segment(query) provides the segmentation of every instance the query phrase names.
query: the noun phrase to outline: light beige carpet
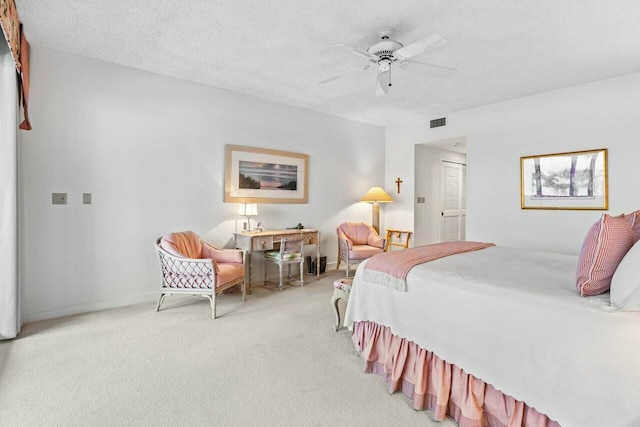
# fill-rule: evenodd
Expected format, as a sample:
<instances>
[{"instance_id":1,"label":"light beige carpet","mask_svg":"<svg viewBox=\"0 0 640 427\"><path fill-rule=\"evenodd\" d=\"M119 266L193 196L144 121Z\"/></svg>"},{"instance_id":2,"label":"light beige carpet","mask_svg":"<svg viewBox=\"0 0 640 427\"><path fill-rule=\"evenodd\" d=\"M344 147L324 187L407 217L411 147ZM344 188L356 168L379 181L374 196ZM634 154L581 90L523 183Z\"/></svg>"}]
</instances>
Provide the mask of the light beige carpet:
<instances>
[{"instance_id":1,"label":"light beige carpet","mask_svg":"<svg viewBox=\"0 0 640 427\"><path fill-rule=\"evenodd\" d=\"M356 353L348 331L333 332L334 315L330 302L333 281L345 273L333 271L317 280L311 277L303 288L292 287L280 292L257 287L243 305L238 293L221 295L218 300L218 318L211 321L208 300L200 297L167 296L161 312L155 312L155 302L26 324L16 340L0 342L0 426L7 426L353 426L455 426L452 421L434 422L430 411L414 411L408 398L399 393L389 396L383 378L363 372L363 363Z\"/></svg>"}]
</instances>

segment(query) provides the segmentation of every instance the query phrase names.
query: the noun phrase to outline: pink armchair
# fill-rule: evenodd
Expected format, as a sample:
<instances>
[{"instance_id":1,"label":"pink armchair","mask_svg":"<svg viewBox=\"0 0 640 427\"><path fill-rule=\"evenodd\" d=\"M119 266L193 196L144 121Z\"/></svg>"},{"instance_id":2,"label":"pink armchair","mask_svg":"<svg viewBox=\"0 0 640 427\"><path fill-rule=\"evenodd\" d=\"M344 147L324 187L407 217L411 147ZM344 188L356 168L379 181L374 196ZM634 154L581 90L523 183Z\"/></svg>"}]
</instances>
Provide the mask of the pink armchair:
<instances>
[{"instance_id":1,"label":"pink armchair","mask_svg":"<svg viewBox=\"0 0 640 427\"><path fill-rule=\"evenodd\" d=\"M338 254L337 269L343 260L346 264L346 276L349 277L349 268L350 264L356 264L379 253L384 252L385 243L385 239L380 237L373 227L365 223L356 223L349 222L338 225L337 229L338 243Z\"/></svg>"},{"instance_id":2,"label":"pink armchair","mask_svg":"<svg viewBox=\"0 0 640 427\"><path fill-rule=\"evenodd\" d=\"M209 299L212 311L212 319L216 319L216 294L237 285L242 285L242 301L246 301L245 270L243 252L239 250L227 249L218 249L202 241L197 234L191 231L173 233L157 239L155 243L155 248L159 257L162 276L162 286L158 303L156 308L158 312L166 295L177 294L183 294L200 295Z\"/></svg>"}]
</instances>

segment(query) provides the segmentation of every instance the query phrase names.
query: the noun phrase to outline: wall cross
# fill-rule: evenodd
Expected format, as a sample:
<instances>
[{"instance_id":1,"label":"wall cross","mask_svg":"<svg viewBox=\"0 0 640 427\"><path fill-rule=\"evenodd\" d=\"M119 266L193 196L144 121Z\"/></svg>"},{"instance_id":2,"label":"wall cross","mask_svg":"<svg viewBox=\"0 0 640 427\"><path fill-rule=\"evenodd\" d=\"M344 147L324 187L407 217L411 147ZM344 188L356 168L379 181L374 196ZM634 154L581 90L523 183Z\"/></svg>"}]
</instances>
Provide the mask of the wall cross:
<instances>
[{"instance_id":1,"label":"wall cross","mask_svg":"<svg viewBox=\"0 0 640 427\"><path fill-rule=\"evenodd\" d=\"M400 178L399 176L395 182L397 185L397 193L400 194L400 186L402 182L403 184L403 182Z\"/></svg>"}]
</instances>

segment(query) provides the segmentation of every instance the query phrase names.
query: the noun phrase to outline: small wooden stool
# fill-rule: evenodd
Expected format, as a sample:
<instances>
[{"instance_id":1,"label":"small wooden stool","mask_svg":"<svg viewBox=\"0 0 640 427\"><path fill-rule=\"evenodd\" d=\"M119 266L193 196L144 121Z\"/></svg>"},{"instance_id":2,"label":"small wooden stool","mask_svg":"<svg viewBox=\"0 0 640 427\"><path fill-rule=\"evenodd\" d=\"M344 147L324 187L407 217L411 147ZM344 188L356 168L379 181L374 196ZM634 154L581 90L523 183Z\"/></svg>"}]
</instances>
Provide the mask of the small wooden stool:
<instances>
[{"instance_id":1,"label":"small wooden stool","mask_svg":"<svg viewBox=\"0 0 640 427\"><path fill-rule=\"evenodd\" d=\"M343 278L333 282L334 292L331 301L335 311L336 317L336 323L333 329L337 332L341 326L339 310L338 305L338 301L342 299L347 303L353 282L353 278Z\"/></svg>"}]
</instances>

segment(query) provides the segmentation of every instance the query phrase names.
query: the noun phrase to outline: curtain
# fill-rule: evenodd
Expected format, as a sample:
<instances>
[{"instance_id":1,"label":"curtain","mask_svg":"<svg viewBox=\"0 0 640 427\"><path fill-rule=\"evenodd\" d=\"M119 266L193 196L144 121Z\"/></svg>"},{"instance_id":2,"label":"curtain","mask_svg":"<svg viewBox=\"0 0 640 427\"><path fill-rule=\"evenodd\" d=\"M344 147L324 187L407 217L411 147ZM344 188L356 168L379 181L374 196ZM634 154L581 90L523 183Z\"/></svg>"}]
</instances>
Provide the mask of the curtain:
<instances>
[{"instance_id":1,"label":"curtain","mask_svg":"<svg viewBox=\"0 0 640 427\"><path fill-rule=\"evenodd\" d=\"M0 40L0 339L14 338L18 333L22 325L22 314L21 289L19 281L18 254L18 179L17 144L18 121L19 82L13 58L9 49L4 40Z\"/></svg>"}]
</instances>

